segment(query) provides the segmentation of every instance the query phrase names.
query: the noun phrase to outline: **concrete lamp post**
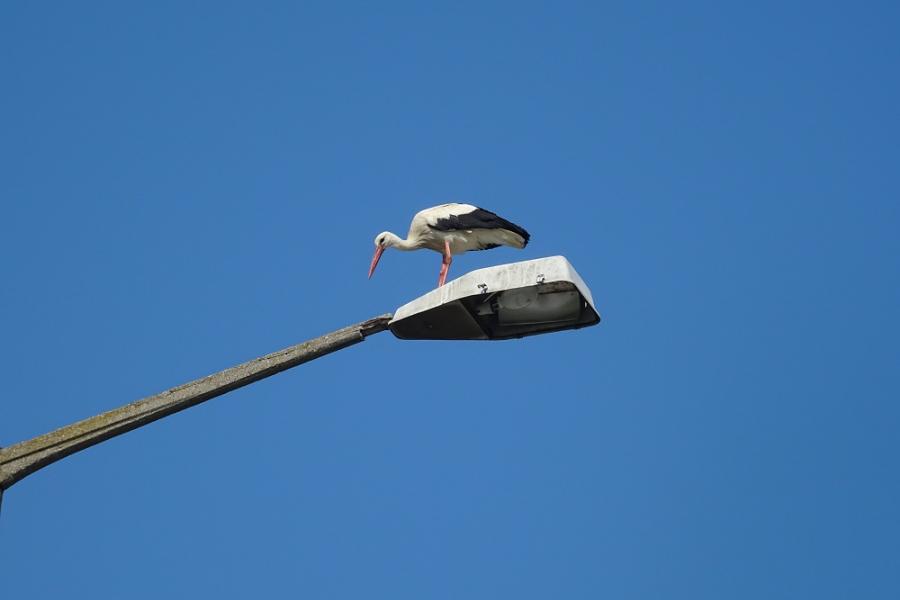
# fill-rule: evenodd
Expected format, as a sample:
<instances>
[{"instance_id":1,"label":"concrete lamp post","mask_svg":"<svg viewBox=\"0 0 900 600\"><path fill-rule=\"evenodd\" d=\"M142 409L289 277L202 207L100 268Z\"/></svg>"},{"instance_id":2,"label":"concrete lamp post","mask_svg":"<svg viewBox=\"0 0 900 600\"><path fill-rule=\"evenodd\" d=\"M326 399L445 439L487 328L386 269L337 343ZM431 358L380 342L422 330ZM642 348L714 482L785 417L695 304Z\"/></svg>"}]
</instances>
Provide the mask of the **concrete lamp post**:
<instances>
[{"instance_id":1,"label":"concrete lamp post","mask_svg":"<svg viewBox=\"0 0 900 600\"><path fill-rule=\"evenodd\" d=\"M564 257L552 257L497 266L471 272L399 308L395 315L385 314L241 364L19 443L0 449L0 504L5 490L28 475L69 455L172 414L288 369L363 341L366 337L389 329L400 339L492 340L514 338L594 325L600 321L588 288Z\"/></svg>"}]
</instances>

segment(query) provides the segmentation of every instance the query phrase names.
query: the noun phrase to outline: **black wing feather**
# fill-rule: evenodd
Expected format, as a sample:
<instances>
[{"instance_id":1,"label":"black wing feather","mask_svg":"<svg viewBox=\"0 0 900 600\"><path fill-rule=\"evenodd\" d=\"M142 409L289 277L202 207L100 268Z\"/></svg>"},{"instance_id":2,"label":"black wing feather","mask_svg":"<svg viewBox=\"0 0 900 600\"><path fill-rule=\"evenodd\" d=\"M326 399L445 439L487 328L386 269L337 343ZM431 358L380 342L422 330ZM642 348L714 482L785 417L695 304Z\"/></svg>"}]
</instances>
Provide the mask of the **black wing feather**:
<instances>
[{"instance_id":1,"label":"black wing feather","mask_svg":"<svg viewBox=\"0 0 900 600\"><path fill-rule=\"evenodd\" d=\"M501 217L490 211L480 208L461 215L451 215L446 218L438 219L432 228L441 231L484 229L506 229L522 237L526 246L530 238L530 234L523 228ZM495 244L488 247L496 247Z\"/></svg>"},{"instance_id":2,"label":"black wing feather","mask_svg":"<svg viewBox=\"0 0 900 600\"><path fill-rule=\"evenodd\" d=\"M495 248L500 247L500 244L496 244L490 243L492 244L487 244L481 247L473 249L479 251L483 250L487 250Z\"/></svg>"}]
</instances>

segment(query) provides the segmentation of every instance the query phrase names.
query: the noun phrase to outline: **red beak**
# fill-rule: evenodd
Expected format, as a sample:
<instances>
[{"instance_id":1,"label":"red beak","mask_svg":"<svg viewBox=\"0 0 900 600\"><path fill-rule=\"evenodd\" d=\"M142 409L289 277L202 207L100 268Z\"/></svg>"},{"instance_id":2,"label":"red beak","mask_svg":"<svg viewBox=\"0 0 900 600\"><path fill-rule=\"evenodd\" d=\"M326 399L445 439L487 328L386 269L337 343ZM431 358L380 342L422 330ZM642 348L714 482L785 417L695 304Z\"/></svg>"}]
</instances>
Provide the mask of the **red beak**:
<instances>
[{"instance_id":1,"label":"red beak","mask_svg":"<svg viewBox=\"0 0 900 600\"><path fill-rule=\"evenodd\" d=\"M376 248L370 267L368 274L368 278L370 278L374 272L383 252L386 247L378 245Z\"/></svg>"}]
</instances>

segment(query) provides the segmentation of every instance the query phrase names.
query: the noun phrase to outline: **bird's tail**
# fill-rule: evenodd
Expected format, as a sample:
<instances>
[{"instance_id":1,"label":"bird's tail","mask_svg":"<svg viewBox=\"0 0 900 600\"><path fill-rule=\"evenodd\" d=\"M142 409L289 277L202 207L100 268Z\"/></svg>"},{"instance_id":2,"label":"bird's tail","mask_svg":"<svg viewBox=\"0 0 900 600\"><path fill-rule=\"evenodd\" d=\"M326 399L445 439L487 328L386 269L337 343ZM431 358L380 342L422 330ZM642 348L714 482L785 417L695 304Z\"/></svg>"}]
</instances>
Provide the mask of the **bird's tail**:
<instances>
[{"instance_id":1,"label":"bird's tail","mask_svg":"<svg viewBox=\"0 0 900 600\"><path fill-rule=\"evenodd\" d=\"M504 244L505 245L519 249L525 248L528 242L529 237L527 233L522 230L525 235L524 236L517 232L504 229L500 230Z\"/></svg>"}]
</instances>

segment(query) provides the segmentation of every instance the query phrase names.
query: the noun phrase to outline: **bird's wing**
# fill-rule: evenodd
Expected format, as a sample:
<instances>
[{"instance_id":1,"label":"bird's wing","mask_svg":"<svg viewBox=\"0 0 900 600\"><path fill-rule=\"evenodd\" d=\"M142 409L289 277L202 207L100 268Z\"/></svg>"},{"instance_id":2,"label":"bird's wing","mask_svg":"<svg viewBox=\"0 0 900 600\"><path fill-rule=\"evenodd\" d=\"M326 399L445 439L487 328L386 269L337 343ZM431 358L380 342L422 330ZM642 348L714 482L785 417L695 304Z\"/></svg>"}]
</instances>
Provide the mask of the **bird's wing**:
<instances>
[{"instance_id":1,"label":"bird's wing","mask_svg":"<svg viewBox=\"0 0 900 600\"><path fill-rule=\"evenodd\" d=\"M435 230L442 231L489 229L504 229L522 237L523 245L527 245L530 235L525 229L503 218L490 211L470 205L458 204L454 204L428 209L435 212L430 214L427 225Z\"/></svg>"},{"instance_id":2,"label":"bird's wing","mask_svg":"<svg viewBox=\"0 0 900 600\"><path fill-rule=\"evenodd\" d=\"M414 216L413 221L419 221L432 227L437 220L443 219L455 214L460 214L477 210L476 206L458 203L448 203L424 209L420 211Z\"/></svg>"},{"instance_id":3,"label":"bird's wing","mask_svg":"<svg viewBox=\"0 0 900 600\"><path fill-rule=\"evenodd\" d=\"M435 224L440 220L449 217L454 214L458 214L472 211L478 208L469 204L452 203L448 203L424 209L415 214L410 225L410 234L414 233L423 234L434 228Z\"/></svg>"}]
</instances>

